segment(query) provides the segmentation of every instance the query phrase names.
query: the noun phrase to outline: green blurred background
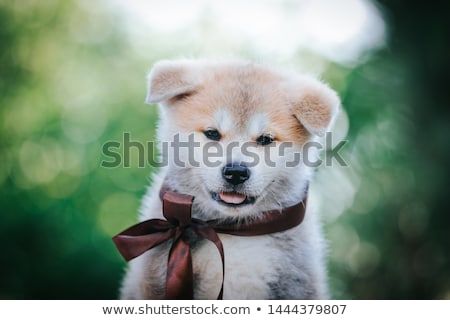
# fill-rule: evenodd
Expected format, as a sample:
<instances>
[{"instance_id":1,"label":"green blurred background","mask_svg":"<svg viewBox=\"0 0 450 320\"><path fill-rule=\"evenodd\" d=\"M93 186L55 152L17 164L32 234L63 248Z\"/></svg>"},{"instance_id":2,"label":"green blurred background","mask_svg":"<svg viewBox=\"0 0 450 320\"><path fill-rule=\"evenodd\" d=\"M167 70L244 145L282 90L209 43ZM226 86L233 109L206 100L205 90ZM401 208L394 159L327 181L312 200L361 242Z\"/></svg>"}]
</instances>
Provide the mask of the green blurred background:
<instances>
[{"instance_id":1,"label":"green blurred background","mask_svg":"<svg viewBox=\"0 0 450 320\"><path fill-rule=\"evenodd\" d=\"M326 235L330 242L329 270L333 297L337 299L450 299L450 218L449 191L450 139L448 87L449 63L449 2L437 1L433 4L398 0L382 1L376 5L378 14L383 19L386 32L381 43L346 61L300 46L278 56L276 51L264 55L259 43L239 39L239 33L229 34L214 31L214 19L207 17L213 6L203 10L198 20L190 22L190 27L170 34L155 28L144 29L123 9L134 1L76 1L36 0L22 1L0 0L0 299L116 299L125 263L113 247L111 236L136 222L140 199L150 181L150 167L140 168L135 150L131 154L131 167L101 168L103 143L111 140L122 141L123 132L129 132L133 140L153 141L157 109L144 104L146 74L154 61L162 58L233 55L301 68L320 73L339 92L350 123L343 155L350 166L319 168L317 187L324 203L324 220ZM277 2L287 17L305 8L292 1ZM150 11L160 5L162 1L149 1L146 8ZM253 17L258 17L258 1L252 1ZM359 40L371 37L371 30L366 30ZM279 34L279 38L288 43L289 35ZM240 2L231 1L228 5L233 10ZM346 122L344 116L341 131L346 132ZM175 18L168 12L164 22ZM272 45L268 39L265 50Z\"/></svg>"}]
</instances>

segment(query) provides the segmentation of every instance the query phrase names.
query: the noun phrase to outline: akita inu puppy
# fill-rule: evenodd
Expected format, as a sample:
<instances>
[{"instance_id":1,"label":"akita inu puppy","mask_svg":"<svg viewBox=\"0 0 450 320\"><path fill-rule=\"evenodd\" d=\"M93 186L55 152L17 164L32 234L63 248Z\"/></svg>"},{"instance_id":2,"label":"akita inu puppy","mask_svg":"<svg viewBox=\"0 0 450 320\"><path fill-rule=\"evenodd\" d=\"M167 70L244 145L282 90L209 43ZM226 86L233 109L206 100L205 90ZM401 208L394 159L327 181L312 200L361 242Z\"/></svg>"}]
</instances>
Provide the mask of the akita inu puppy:
<instances>
[{"instance_id":1,"label":"akita inu puppy","mask_svg":"<svg viewBox=\"0 0 450 320\"><path fill-rule=\"evenodd\" d=\"M180 60L157 62L149 74L147 103L159 103L160 115L158 134L163 158L167 164L153 179L152 185L144 199L141 210L141 220L156 219L166 220L159 191L164 188L174 192L193 196L192 217L204 221L210 220L235 226L257 222L267 211L278 212L281 217L284 209L306 201L308 186L314 172L313 166L307 165L318 159L317 148L305 148L310 141L315 141L328 131L337 114L340 104L337 94L326 85L314 78L243 61L213 61ZM223 299L326 299L328 295L324 255L324 244L318 215L309 204L303 220L291 227L255 235L245 236L216 232L223 246L224 258L223 267L217 246L191 231L186 238L192 254L193 299L216 299L223 287ZM166 299L168 264L172 241L165 241L131 260L121 290L121 299ZM274 220L269 228L278 223Z\"/></svg>"}]
</instances>

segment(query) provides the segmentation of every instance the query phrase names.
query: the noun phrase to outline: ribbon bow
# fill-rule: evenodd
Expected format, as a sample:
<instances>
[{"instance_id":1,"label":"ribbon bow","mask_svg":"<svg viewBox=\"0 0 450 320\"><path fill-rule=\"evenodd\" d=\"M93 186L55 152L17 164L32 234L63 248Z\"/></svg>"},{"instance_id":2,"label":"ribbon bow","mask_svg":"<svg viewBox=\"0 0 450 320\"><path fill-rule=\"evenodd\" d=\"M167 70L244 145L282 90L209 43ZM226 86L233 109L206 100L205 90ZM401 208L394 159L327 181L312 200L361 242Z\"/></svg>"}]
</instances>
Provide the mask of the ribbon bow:
<instances>
[{"instance_id":1,"label":"ribbon bow","mask_svg":"<svg viewBox=\"0 0 450 320\"><path fill-rule=\"evenodd\" d=\"M163 205L163 215L168 220L156 219L146 220L129 228L115 236L113 240L121 255L128 261L172 238L172 244L169 254L166 281L166 299L193 299L193 278L192 259L187 230L191 230L197 235L212 242L219 251L222 262L222 282L218 299L223 299L223 285L225 273L225 261L223 245L217 233L223 233L240 236L254 236L284 231L298 225L303 221L306 205L306 198L297 204L279 211L275 210L263 212L261 218L243 223L220 223L216 220L205 221L191 217L193 196L167 191L162 195Z\"/></svg>"}]
</instances>

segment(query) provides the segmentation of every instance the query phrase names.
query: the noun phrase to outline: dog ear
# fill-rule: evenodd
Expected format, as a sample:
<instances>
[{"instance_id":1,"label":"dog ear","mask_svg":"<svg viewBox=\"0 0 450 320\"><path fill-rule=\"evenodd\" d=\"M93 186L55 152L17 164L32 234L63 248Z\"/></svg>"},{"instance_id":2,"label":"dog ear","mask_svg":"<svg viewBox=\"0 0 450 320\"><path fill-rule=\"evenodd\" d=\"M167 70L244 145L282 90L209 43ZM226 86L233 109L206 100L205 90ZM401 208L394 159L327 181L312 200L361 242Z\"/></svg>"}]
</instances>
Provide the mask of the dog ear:
<instances>
[{"instance_id":1,"label":"dog ear","mask_svg":"<svg viewBox=\"0 0 450 320\"><path fill-rule=\"evenodd\" d=\"M147 95L145 102L149 104L167 101L178 96L182 97L196 90L198 86L196 83L194 66L190 66L188 62L178 61L171 61L165 60L156 63L153 67L148 76Z\"/></svg>"},{"instance_id":2,"label":"dog ear","mask_svg":"<svg viewBox=\"0 0 450 320\"><path fill-rule=\"evenodd\" d=\"M338 113L340 105L340 100L335 92L325 84L317 80L308 78L303 80L301 89L299 94L298 88L295 99L291 103L293 113L299 122L312 134L322 137L331 127Z\"/></svg>"}]
</instances>

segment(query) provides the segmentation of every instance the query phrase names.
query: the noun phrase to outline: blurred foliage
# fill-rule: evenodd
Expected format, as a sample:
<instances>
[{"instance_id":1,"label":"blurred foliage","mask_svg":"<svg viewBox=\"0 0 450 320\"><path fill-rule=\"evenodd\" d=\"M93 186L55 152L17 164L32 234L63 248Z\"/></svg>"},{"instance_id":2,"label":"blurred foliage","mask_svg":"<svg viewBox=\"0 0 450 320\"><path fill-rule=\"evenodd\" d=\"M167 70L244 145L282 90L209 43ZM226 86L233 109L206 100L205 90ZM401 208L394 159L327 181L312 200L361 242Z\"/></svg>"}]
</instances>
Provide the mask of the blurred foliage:
<instances>
[{"instance_id":1,"label":"blurred foliage","mask_svg":"<svg viewBox=\"0 0 450 320\"><path fill-rule=\"evenodd\" d=\"M125 264L113 247L111 236L135 222L140 199L149 183L150 168L139 168L134 153L131 168L121 167L110 169L100 167L102 144L109 140L121 141L123 132L129 132L133 140L152 141L156 109L143 104L146 72L155 59L177 55L156 50L143 57L133 53L119 15L101 2L75 1L21 1L3 0L0 4L0 239L2 246L0 299L115 299ZM425 299L450 298L450 250L448 193L450 145L449 110L445 80L449 73L448 46L448 5L441 2L433 6L397 0L383 2L391 31L390 45L354 68L330 64L323 76L339 91L351 122L345 154L350 163L332 196L352 190L354 194L344 213L328 218L325 226L330 245L330 279L335 298L367 299Z\"/></svg>"},{"instance_id":2,"label":"blurred foliage","mask_svg":"<svg viewBox=\"0 0 450 320\"><path fill-rule=\"evenodd\" d=\"M136 221L137 206L148 182L148 169L130 168L100 169L101 147L104 141L121 139L121 132L127 130L137 139L152 136L155 110L143 105L145 86L145 74L150 62L131 60L126 38L112 13L94 3L69 1L3 1L0 6L1 130L1 161L0 172L1 194L1 211L0 238L6 252L2 253L1 273L0 298L115 298L124 264L111 243L111 235Z\"/></svg>"},{"instance_id":3,"label":"blurred foliage","mask_svg":"<svg viewBox=\"0 0 450 320\"><path fill-rule=\"evenodd\" d=\"M351 124L349 138L354 157L351 166L358 172L359 182L353 205L334 224L327 226L332 240L331 255L342 255L331 260L330 264L335 296L339 298L380 299L450 299L450 235L450 222L448 198L449 183L450 137L448 94L445 88L449 72L448 47L448 16L450 6L441 2L433 6L422 3L409 3L399 1L383 1L391 30L390 46L353 70L347 79L347 86L342 95L344 104L349 114Z\"/></svg>"}]
</instances>

